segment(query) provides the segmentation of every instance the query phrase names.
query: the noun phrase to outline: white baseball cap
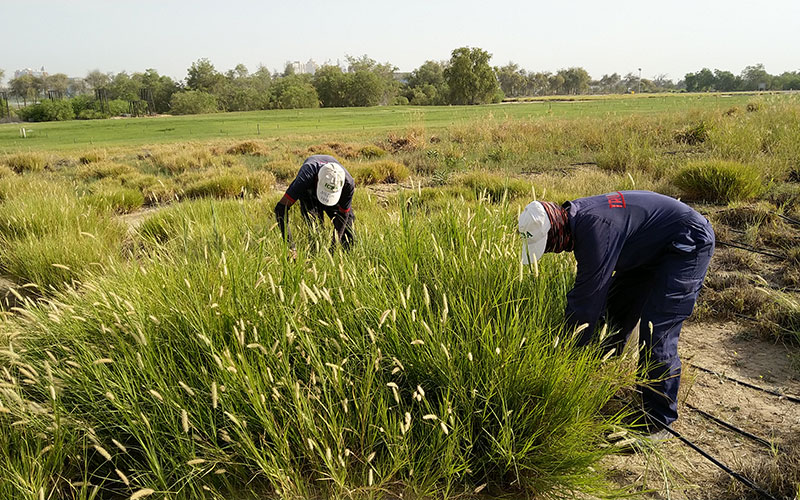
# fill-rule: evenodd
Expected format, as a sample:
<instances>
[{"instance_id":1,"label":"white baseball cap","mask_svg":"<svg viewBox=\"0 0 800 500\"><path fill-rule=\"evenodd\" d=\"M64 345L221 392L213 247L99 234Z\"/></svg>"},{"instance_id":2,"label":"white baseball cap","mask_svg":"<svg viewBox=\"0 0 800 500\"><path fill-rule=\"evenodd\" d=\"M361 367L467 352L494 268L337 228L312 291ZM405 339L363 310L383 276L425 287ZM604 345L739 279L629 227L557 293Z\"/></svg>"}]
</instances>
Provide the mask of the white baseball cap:
<instances>
[{"instance_id":1,"label":"white baseball cap","mask_svg":"<svg viewBox=\"0 0 800 500\"><path fill-rule=\"evenodd\" d=\"M317 191L317 198L323 205L332 206L339 202L345 181L345 172L342 166L337 163L331 162L321 166L318 174Z\"/></svg>"},{"instance_id":2,"label":"white baseball cap","mask_svg":"<svg viewBox=\"0 0 800 500\"><path fill-rule=\"evenodd\" d=\"M547 236L551 227L551 223L543 206L540 202L534 201L527 205L518 217L518 229L521 235L526 238L522 248L521 259L522 263L528 265L533 264L532 259L539 260L544 253L547 241Z\"/></svg>"}]
</instances>

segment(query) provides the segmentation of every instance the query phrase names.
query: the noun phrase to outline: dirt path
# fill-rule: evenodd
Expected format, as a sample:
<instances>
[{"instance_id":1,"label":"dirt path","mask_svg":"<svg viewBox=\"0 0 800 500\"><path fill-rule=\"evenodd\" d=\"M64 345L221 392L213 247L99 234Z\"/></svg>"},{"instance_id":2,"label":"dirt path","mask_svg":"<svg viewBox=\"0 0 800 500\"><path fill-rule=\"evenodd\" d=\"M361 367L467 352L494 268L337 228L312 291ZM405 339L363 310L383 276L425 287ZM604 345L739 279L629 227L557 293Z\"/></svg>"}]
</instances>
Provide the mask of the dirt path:
<instances>
[{"instance_id":1,"label":"dirt path","mask_svg":"<svg viewBox=\"0 0 800 500\"><path fill-rule=\"evenodd\" d=\"M751 433L764 438L800 458L800 404L745 387L725 379L693 368L693 364L763 387L781 390L794 395L800 395L800 350L742 335L742 325L727 324L687 324L682 332L680 350L684 366L681 394L683 401ZM683 499L718 499L757 498L738 486L731 490L731 482L724 473L710 462L674 438L658 447L658 451L668 462L669 481L664 481L663 467L656 456L635 455L614 457L608 463L619 486L641 483L653 491L645 494L646 498ZM771 450L708 420L682 404L680 416L674 427L680 433L736 471L743 473L757 484L773 490L790 475L799 476L800 463L776 458Z\"/></svg>"}]
</instances>

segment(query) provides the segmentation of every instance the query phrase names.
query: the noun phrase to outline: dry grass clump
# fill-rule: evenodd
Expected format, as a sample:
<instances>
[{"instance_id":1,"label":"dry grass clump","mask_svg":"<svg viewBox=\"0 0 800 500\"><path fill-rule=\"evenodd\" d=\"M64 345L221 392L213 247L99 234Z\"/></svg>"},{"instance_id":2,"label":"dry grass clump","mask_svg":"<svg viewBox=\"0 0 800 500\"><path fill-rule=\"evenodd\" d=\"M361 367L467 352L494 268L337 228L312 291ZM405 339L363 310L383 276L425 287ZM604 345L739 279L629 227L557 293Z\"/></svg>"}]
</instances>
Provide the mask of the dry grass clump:
<instances>
[{"instance_id":1,"label":"dry grass clump","mask_svg":"<svg viewBox=\"0 0 800 500\"><path fill-rule=\"evenodd\" d=\"M125 187L139 190L145 198L145 204L149 205L165 203L177 200L176 194L177 188L174 179L161 177L135 171L123 175L119 177L120 184Z\"/></svg>"},{"instance_id":2,"label":"dry grass clump","mask_svg":"<svg viewBox=\"0 0 800 500\"><path fill-rule=\"evenodd\" d=\"M273 189L275 181L274 175L268 171L249 171L243 168L236 168L232 169L221 169L202 172L195 172L186 175L179 179L184 186L183 193L186 197L193 198L207 197L220 198L228 198L249 195L258 195L266 193Z\"/></svg>"},{"instance_id":3,"label":"dry grass clump","mask_svg":"<svg viewBox=\"0 0 800 500\"><path fill-rule=\"evenodd\" d=\"M719 211L715 212L714 217L717 220L732 227L742 230L752 226L759 226L766 223L775 223L779 219L775 213L775 207L769 203L763 201L755 203L744 203L740 202L734 203Z\"/></svg>"},{"instance_id":4,"label":"dry grass clump","mask_svg":"<svg viewBox=\"0 0 800 500\"><path fill-rule=\"evenodd\" d=\"M532 187L529 181L484 171L476 171L459 176L456 180L457 183L470 189L478 198L487 198L493 202L497 202L514 199L524 196L532 196Z\"/></svg>"},{"instance_id":5,"label":"dry grass clump","mask_svg":"<svg viewBox=\"0 0 800 500\"><path fill-rule=\"evenodd\" d=\"M705 121L701 121L695 125L691 125L675 134L674 137L675 142L683 144L694 145L703 143L709 138L708 126Z\"/></svg>"},{"instance_id":6,"label":"dry grass clump","mask_svg":"<svg viewBox=\"0 0 800 500\"><path fill-rule=\"evenodd\" d=\"M77 167L76 172L77 177L83 180L101 179L108 178L117 178L126 174L131 174L137 170L129 165L108 161L99 161L83 163Z\"/></svg>"},{"instance_id":7,"label":"dry grass clump","mask_svg":"<svg viewBox=\"0 0 800 500\"><path fill-rule=\"evenodd\" d=\"M800 498L800 439L795 437L781 444L780 448L772 449L769 457L755 460L742 460L742 464L734 468L743 475L752 479L775 498L788 500ZM748 488L727 474L720 472L718 483L719 496L715 497L721 500L759 500L763 498L760 494Z\"/></svg>"},{"instance_id":8,"label":"dry grass clump","mask_svg":"<svg viewBox=\"0 0 800 500\"><path fill-rule=\"evenodd\" d=\"M277 160L275 161L271 161L265 164L264 168L272 173L279 182L288 182L294 179L299 170L299 165L295 162L287 160Z\"/></svg>"},{"instance_id":9,"label":"dry grass clump","mask_svg":"<svg viewBox=\"0 0 800 500\"><path fill-rule=\"evenodd\" d=\"M226 153L232 155L243 155L264 156L268 154L268 149L263 143L255 141L245 141L234 145L227 149Z\"/></svg>"},{"instance_id":10,"label":"dry grass clump","mask_svg":"<svg viewBox=\"0 0 800 500\"><path fill-rule=\"evenodd\" d=\"M0 179L11 176L15 175L15 173L12 169L5 165L1 164L0 165Z\"/></svg>"},{"instance_id":11,"label":"dry grass clump","mask_svg":"<svg viewBox=\"0 0 800 500\"><path fill-rule=\"evenodd\" d=\"M351 143L343 143L331 141L327 143L312 145L305 149L305 154L310 155L329 155L338 158L353 159L359 156L359 146ZM298 152L299 155L304 153Z\"/></svg>"},{"instance_id":12,"label":"dry grass clump","mask_svg":"<svg viewBox=\"0 0 800 500\"><path fill-rule=\"evenodd\" d=\"M29 172L37 172L46 168L49 164L49 160L47 156L43 154L34 152L29 152L25 153L19 153L5 157L2 162L18 174Z\"/></svg>"},{"instance_id":13,"label":"dry grass clump","mask_svg":"<svg viewBox=\"0 0 800 500\"><path fill-rule=\"evenodd\" d=\"M390 132L384 142L385 146L385 150L393 152L408 151L418 150L424 146L426 142L424 129L420 127L412 127L401 133Z\"/></svg>"},{"instance_id":14,"label":"dry grass clump","mask_svg":"<svg viewBox=\"0 0 800 500\"><path fill-rule=\"evenodd\" d=\"M86 165L92 163L94 163L106 160L108 155L106 150L93 150L91 151L87 151L80 155L78 160L80 164Z\"/></svg>"},{"instance_id":15,"label":"dry grass clump","mask_svg":"<svg viewBox=\"0 0 800 500\"><path fill-rule=\"evenodd\" d=\"M727 203L755 198L763 192L763 187L760 172L751 166L732 161L718 160L701 160L690 162L678 172L673 179L674 184L681 190L685 198L692 200L699 200L720 203Z\"/></svg>"},{"instance_id":16,"label":"dry grass clump","mask_svg":"<svg viewBox=\"0 0 800 500\"><path fill-rule=\"evenodd\" d=\"M219 156L215 155L208 149L201 147L195 147L176 151L166 150L152 153L149 158L153 165L160 170L166 173L174 175L193 170L198 170L213 167L229 167L239 164L234 156Z\"/></svg>"},{"instance_id":17,"label":"dry grass clump","mask_svg":"<svg viewBox=\"0 0 800 500\"><path fill-rule=\"evenodd\" d=\"M350 170L356 184L363 185L382 183L399 183L404 181L409 177L410 173L408 169L404 164L390 160L380 160L375 162L360 164L355 164L351 166Z\"/></svg>"}]
</instances>

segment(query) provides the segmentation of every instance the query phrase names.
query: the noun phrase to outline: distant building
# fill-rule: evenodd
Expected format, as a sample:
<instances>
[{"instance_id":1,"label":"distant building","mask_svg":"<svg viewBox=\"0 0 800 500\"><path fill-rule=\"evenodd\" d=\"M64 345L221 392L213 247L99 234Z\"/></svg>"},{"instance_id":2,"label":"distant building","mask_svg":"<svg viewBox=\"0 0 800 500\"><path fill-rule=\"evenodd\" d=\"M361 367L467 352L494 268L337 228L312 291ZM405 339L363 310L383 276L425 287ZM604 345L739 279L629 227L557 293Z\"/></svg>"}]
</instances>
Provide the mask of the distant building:
<instances>
[{"instance_id":1,"label":"distant building","mask_svg":"<svg viewBox=\"0 0 800 500\"><path fill-rule=\"evenodd\" d=\"M29 75L35 77L40 78L48 76L48 74L45 70L44 66L42 66L40 71L37 71L30 68L26 68L21 70L16 70L14 73L14 79L18 78L24 75Z\"/></svg>"},{"instance_id":2,"label":"distant building","mask_svg":"<svg viewBox=\"0 0 800 500\"><path fill-rule=\"evenodd\" d=\"M309 59L305 64L303 70L304 68L304 73L313 75L319 67L318 65L313 59Z\"/></svg>"},{"instance_id":3,"label":"distant building","mask_svg":"<svg viewBox=\"0 0 800 500\"><path fill-rule=\"evenodd\" d=\"M292 69L294 74L309 74L313 75L319 67L319 66L313 59L309 59L306 63L302 63L299 61L286 61L285 67Z\"/></svg>"}]
</instances>

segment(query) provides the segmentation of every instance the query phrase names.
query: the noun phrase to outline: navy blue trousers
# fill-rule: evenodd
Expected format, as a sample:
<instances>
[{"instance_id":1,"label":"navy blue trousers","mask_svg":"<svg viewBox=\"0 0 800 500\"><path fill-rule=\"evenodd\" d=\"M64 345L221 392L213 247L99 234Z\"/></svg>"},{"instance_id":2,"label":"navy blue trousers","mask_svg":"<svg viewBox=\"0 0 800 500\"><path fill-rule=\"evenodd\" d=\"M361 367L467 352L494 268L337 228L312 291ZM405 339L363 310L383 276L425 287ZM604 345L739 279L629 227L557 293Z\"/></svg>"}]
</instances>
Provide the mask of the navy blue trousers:
<instances>
[{"instance_id":1,"label":"navy blue trousers","mask_svg":"<svg viewBox=\"0 0 800 500\"><path fill-rule=\"evenodd\" d=\"M618 354L639 321L639 356L640 376L644 379L640 387L647 423L656 426L661 423L668 425L678 418L677 401L681 370L681 364L678 354L678 341L683 322L691 314L704 279L714 250L714 235L709 226L702 225L695 228L698 245L692 250L671 247L646 267L615 273L608 296L606 318L610 329L619 331L606 340L606 347L616 347Z\"/></svg>"}]
</instances>

